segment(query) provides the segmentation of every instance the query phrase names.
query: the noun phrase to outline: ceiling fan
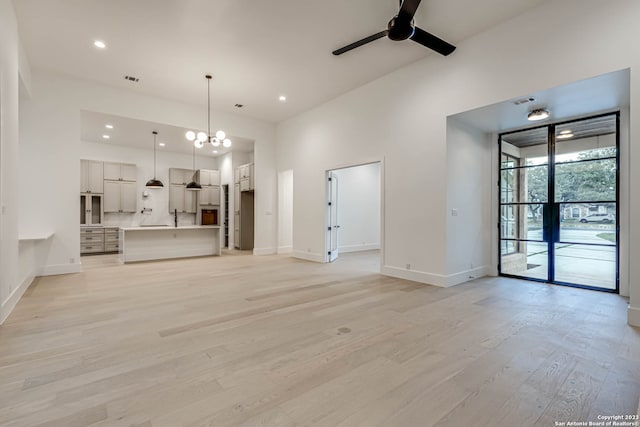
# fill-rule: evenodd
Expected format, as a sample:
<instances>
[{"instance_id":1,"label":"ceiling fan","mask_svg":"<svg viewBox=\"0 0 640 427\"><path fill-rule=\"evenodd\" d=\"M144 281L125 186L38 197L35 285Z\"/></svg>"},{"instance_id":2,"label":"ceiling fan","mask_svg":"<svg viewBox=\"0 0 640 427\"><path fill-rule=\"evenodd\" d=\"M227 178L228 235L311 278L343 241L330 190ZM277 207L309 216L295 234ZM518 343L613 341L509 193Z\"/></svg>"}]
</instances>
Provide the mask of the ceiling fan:
<instances>
[{"instance_id":1,"label":"ceiling fan","mask_svg":"<svg viewBox=\"0 0 640 427\"><path fill-rule=\"evenodd\" d=\"M340 55L354 49L386 36L390 39L396 41L400 41L410 39L445 56L451 54L456 48L456 47L414 25L414 16L421 0L400 0L400 9L397 15L389 21L387 29L367 37L345 46L332 52L335 55Z\"/></svg>"}]
</instances>

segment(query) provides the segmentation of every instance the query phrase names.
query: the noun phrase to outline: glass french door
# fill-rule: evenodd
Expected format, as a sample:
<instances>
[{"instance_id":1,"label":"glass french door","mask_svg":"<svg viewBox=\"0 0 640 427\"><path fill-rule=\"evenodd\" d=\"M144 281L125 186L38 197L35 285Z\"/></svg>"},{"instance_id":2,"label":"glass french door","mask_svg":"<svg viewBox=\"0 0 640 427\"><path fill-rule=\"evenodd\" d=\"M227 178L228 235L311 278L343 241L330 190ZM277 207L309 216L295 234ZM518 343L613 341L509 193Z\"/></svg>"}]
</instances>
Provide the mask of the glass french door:
<instances>
[{"instance_id":1,"label":"glass french door","mask_svg":"<svg viewBox=\"0 0 640 427\"><path fill-rule=\"evenodd\" d=\"M500 254L499 271L501 275L614 292L618 291L618 138L619 117L616 113L507 133L500 135Z\"/></svg>"}]
</instances>

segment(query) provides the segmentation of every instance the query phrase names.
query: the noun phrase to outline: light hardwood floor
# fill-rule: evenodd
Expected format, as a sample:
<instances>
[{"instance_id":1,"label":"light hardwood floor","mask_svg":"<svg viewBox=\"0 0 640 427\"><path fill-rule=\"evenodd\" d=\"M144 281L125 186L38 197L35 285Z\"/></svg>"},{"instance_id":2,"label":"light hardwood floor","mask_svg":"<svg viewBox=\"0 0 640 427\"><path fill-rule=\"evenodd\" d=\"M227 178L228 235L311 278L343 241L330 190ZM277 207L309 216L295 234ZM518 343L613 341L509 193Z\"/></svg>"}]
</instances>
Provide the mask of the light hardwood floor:
<instances>
[{"instance_id":1,"label":"light hardwood floor","mask_svg":"<svg viewBox=\"0 0 640 427\"><path fill-rule=\"evenodd\" d=\"M348 254L329 266L282 257L230 254L220 257L118 265L113 256L83 258L84 273L36 279L0 331L0 426L367 426L554 426L554 422L595 420L598 415L635 414L640 394L640 331L626 325L626 300L615 295L499 278L485 278L444 290L375 274L377 254Z\"/></svg>"}]
</instances>

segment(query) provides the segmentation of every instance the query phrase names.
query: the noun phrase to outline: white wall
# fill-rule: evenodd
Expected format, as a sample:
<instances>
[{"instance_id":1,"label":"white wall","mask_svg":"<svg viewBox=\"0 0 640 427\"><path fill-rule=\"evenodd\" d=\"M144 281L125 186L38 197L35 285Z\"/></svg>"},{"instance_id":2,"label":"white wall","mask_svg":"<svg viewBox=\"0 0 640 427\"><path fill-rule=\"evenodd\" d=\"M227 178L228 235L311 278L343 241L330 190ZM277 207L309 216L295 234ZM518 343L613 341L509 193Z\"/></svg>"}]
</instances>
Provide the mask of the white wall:
<instances>
[{"instance_id":1,"label":"white wall","mask_svg":"<svg viewBox=\"0 0 640 427\"><path fill-rule=\"evenodd\" d=\"M291 253L293 248L293 170L286 170L278 173L278 253Z\"/></svg>"},{"instance_id":2,"label":"white wall","mask_svg":"<svg viewBox=\"0 0 640 427\"><path fill-rule=\"evenodd\" d=\"M11 310L26 288L21 286L18 243L19 194L16 184L18 176L19 141L18 109L19 95L19 42L15 14L10 0L0 0L0 323L5 320Z\"/></svg>"},{"instance_id":3,"label":"white wall","mask_svg":"<svg viewBox=\"0 0 640 427\"><path fill-rule=\"evenodd\" d=\"M446 271L455 274L447 277L447 286L467 281L471 277L480 277L496 271L491 267L492 229L486 225L491 224L492 192L496 187L491 185L492 169L492 152L490 135L451 117L447 119L447 161L446 188L447 193L446 218L447 243L446 247L447 261Z\"/></svg>"},{"instance_id":4,"label":"white wall","mask_svg":"<svg viewBox=\"0 0 640 427\"><path fill-rule=\"evenodd\" d=\"M446 251L446 247L462 247L467 241L464 235L447 235L447 199L454 200L456 191L447 189L447 117L465 111L616 70L631 68L631 103L640 102L640 57L628 49L629 43L639 37L640 2L629 0L598 1L594 0L565 0L544 3L539 7L462 42L454 54L446 58L432 55L285 122L278 125L278 170L293 169L296 180L294 191L294 255L310 258L324 254L324 171L335 168L341 164L355 164L385 158L385 224L383 273L444 286L469 268L447 258L456 256L455 251ZM640 265L636 262L630 269L632 315L640 325ZM640 257L640 226L631 224L629 253L623 255L632 259ZM640 217L640 186L629 186L630 217ZM640 141L640 113L631 109L630 140ZM640 150L630 148L630 164L640 164ZM640 182L640 168L631 170L629 182ZM541 64L553 64L553 70L544 70ZM475 178L472 170L466 178ZM536 44L529 43L535 34Z\"/></svg>"},{"instance_id":5,"label":"white wall","mask_svg":"<svg viewBox=\"0 0 640 427\"><path fill-rule=\"evenodd\" d=\"M77 192L81 148L80 137L80 110L88 110L187 128L199 128L207 113L205 109L138 94L42 71L35 70L32 74L32 98L20 104L20 126L22 149L20 155L20 192L26 196L21 199L20 210L20 219L28 228L39 224L47 226L55 232L50 253L46 261L48 272L71 272L79 270L79 200ZM228 134L241 136L255 141L256 195L261 194L260 198L256 198L256 246L272 253L276 251L276 223L272 213L276 195L275 184L276 178L274 153L275 135L275 125L222 112L213 112L217 122L211 124L216 128L224 128ZM55 206L44 218L39 211L42 206ZM42 188L42 182L47 182L46 192Z\"/></svg>"},{"instance_id":6,"label":"white wall","mask_svg":"<svg viewBox=\"0 0 640 427\"><path fill-rule=\"evenodd\" d=\"M371 164L339 169L332 171L338 176L338 208L337 213L338 217L337 222L340 227L338 235L338 248L341 253L380 249L380 208L381 198L380 175L380 163L371 163Z\"/></svg>"},{"instance_id":7,"label":"white wall","mask_svg":"<svg viewBox=\"0 0 640 427\"><path fill-rule=\"evenodd\" d=\"M193 165L193 156L184 154L157 150L157 159L156 176L164 185L164 189L146 189L144 184L153 177L154 166L152 149L143 149L119 145L81 141L79 148L79 155L81 159L95 160L109 162L134 163L137 167L137 210L136 214L126 213L105 213L104 224L112 226L137 226L141 224L165 224L172 225L174 221L173 215L168 211L170 186L169 179L169 168L176 168L191 169ZM196 156L196 169L218 169L218 159L207 156ZM196 214L180 214L180 225L190 225L195 224ZM152 211L142 215L142 208L148 208ZM148 192L149 197L142 197L145 188Z\"/></svg>"}]
</instances>

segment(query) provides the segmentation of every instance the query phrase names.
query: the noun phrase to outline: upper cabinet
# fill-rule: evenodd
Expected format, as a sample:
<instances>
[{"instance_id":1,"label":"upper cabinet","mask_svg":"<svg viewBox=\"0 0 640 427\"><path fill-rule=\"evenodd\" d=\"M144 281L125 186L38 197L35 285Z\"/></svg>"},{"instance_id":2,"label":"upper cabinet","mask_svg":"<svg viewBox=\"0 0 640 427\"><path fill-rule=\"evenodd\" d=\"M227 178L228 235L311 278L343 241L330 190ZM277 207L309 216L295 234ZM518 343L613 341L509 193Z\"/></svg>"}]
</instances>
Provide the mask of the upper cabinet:
<instances>
[{"instance_id":1,"label":"upper cabinet","mask_svg":"<svg viewBox=\"0 0 640 427\"><path fill-rule=\"evenodd\" d=\"M135 164L104 162L104 180L117 181L122 181L135 182L137 179L137 168Z\"/></svg>"},{"instance_id":2,"label":"upper cabinet","mask_svg":"<svg viewBox=\"0 0 640 427\"><path fill-rule=\"evenodd\" d=\"M235 173L236 183L240 183L240 191L254 191L254 164L252 163L242 165L237 168Z\"/></svg>"},{"instance_id":3,"label":"upper cabinet","mask_svg":"<svg viewBox=\"0 0 640 427\"><path fill-rule=\"evenodd\" d=\"M197 173L197 182L203 186L220 186L220 171L216 170L212 170L200 169Z\"/></svg>"},{"instance_id":4,"label":"upper cabinet","mask_svg":"<svg viewBox=\"0 0 640 427\"><path fill-rule=\"evenodd\" d=\"M198 204L202 206L213 205L220 205L220 172L217 170L210 170L202 169L197 172L196 176L198 183L202 186L202 190L199 191L198 198Z\"/></svg>"},{"instance_id":5,"label":"upper cabinet","mask_svg":"<svg viewBox=\"0 0 640 427\"><path fill-rule=\"evenodd\" d=\"M92 193L103 194L103 162L88 160L81 160L81 193Z\"/></svg>"},{"instance_id":6,"label":"upper cabinet","mask_svg":"<svg viewBox=\"0 0 640 427\"><path fill-rule=\"evenodd\" d=\"M135 164L104 162L104 213L136 213L137 197L136 186L137 168Z\"/></svg>"},{"instance_id":7,"label":"upper cabinet","mask_svg":"<svg viewBox=\"0 0 640 427\"><path fill-rule=\"evenodd\" d=\"M185 185L193 180L194 172L193 170L189 169L169 168L169 176L170 184L178 184Z\"/></svg>"}]
</instances>

